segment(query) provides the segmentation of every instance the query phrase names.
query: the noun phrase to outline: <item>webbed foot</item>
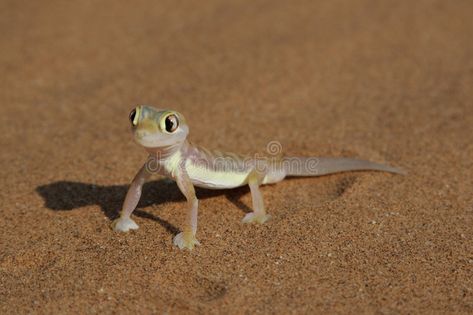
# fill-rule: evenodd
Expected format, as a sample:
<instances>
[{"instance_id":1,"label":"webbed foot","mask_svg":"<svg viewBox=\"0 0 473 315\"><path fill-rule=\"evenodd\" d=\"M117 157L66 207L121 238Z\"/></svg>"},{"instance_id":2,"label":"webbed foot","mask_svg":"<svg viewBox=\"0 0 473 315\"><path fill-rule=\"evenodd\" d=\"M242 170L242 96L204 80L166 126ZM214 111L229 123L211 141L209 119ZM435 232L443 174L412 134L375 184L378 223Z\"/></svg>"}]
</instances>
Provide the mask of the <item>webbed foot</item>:
<instances>
[{"instance_id":1,"label":"webbed foot","mask_svg":"<svg viewBox=\"0 0 473 315\"><path fill-rule=\"evenodd\" d=\"M124 232L128 232L130 230L135 230L139 228L139 226L130 218L123 218L121 217L113 221L111 226L114 231Z\"/></svg>"},{"instance_id":2,"label":"webbed foot","mask_svg":"<svg viewBox=\"0 0 473 315\"><path fill-rule=\"evenodd\" d=\"M269 220L272 217L268 214L258 215L253 212L249 213L248 212L242 220L243 223L253 223L262 224Z\"/></svg>"},{"instance_id":3,"label":"webbed foot","mask_svg":"<svg viewBox=\"0 0 473 315\"><path fill-rule=\"evenodd\" d=\"M200 245L200 243L195 237L192 233L188 233L182 232L175 236L173 241L174 245L178 246L180 250L185 249L187 249L192 250L196 245Z\"/></svg>"}]
</instances>

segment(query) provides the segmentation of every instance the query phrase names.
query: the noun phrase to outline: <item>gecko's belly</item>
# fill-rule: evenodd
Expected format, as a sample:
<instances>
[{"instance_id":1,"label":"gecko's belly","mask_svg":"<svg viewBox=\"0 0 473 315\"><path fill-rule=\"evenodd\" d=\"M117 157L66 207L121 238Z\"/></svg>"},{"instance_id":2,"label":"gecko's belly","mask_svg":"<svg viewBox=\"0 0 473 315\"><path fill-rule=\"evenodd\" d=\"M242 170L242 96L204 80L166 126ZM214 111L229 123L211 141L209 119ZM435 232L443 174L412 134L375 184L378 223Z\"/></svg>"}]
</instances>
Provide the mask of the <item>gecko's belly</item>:
<instances>
[{"instance_id":1,"label":"gecko's belly","mask_svg":"<svg viewBox=\"0 0 473 315\"><path fill-rule=\"evenodd\" d=\"M247 184L248 172L225 171L221 171L209 169L189 162L190 163L186 163L186 169L189 176L191 180L194 185L199 187L211 189L226 189L239 187Z\"/></svg>"}]
</instances>

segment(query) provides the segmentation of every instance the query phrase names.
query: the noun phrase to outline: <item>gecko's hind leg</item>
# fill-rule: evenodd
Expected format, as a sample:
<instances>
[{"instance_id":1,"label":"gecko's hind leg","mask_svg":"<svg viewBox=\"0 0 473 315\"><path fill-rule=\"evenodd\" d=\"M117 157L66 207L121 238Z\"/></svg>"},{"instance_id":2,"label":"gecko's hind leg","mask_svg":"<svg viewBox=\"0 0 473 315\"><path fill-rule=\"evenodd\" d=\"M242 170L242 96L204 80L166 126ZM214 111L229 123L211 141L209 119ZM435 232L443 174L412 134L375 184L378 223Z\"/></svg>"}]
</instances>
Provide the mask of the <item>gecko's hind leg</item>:
<instances>
[{"instance_id":1,"label":"gecko's hind leg","mask_svg":"<svg viewBox=\"0 0 473 315\"><path fill-rule=\"evenodd\" d=\"M246 214L242 221L244 223L257 223L262 224L269 220L271 216L267 214L265 210L263 198L261 192L259 188L261 181L261 176L259 176L255 170L249 176L248 180L248 184L250 188L252 199L253 208L253 212Z\"/></svg>"}]
</instances>

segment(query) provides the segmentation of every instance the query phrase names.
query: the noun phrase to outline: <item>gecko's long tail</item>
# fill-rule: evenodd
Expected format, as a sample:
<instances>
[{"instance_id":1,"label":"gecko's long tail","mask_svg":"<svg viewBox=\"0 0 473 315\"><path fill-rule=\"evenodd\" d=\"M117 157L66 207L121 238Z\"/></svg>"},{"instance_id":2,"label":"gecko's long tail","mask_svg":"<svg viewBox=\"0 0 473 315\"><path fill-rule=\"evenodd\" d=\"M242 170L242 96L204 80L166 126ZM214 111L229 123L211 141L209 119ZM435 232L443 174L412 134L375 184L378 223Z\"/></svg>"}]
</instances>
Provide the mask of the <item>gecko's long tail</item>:
<instances>
[{"instance_id":1,"label":"gecko's long tail","mask_svg":"<svg viewBox=\"0 0 473 315\"><path fill-rule=\"evenodd\" d=\"M283 160L283 165L286 176L318 176L335 173L350 171L381 171L404 175L407 173L399 168L368 161L349 158L335 158L313 157L285 157Z\"/></svg>"}]
</instances>

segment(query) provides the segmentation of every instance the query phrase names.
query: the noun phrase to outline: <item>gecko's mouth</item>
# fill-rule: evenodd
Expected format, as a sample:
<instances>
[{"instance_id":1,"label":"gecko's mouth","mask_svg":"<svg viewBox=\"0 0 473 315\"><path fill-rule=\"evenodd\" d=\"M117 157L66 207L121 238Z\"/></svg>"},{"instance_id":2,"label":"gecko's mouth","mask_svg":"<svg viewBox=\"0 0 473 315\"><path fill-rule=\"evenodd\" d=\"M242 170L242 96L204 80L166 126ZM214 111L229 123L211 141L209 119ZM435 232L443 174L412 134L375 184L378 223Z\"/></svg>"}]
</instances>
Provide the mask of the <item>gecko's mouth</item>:
<instances>
[{"instance_id":1,"label":"gecko's mouth","mask_svg":"<svg viewBox=\"0 0 473 315\"><path fill-rule=\"evenodd\" d=\"M167 136L159 132L155 132L144 129L138 127L133 133L136 142L146 148L156 148L168 146L177 142L177 140Z\"/></svg>"}]
</instances>

